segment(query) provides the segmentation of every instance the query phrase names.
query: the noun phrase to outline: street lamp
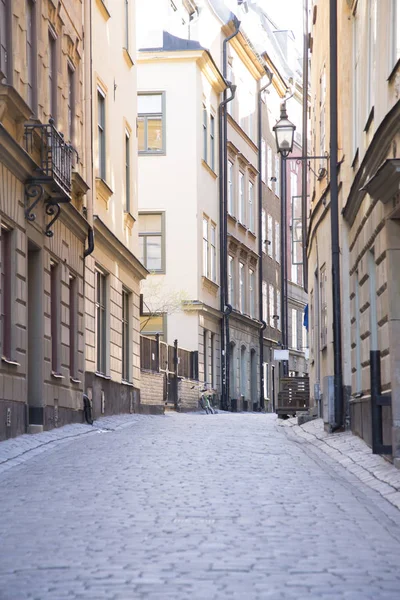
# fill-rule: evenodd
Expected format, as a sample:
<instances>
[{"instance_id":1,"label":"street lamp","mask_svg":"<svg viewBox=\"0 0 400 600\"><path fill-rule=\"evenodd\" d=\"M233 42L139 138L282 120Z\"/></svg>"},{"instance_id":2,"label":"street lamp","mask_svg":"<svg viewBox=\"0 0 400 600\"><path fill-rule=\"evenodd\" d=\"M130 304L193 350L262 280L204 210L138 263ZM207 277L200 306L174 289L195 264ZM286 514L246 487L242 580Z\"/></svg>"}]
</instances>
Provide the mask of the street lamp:
<instances>
[{"instance_id":1,"label":"street lamp","mask_svg":"<svg viewBox=\"0 0 400 600\"><path fill-rule=\"evenodd\" d=\"M285 158L291 153L293 149L294 133L296 126L288 120L286 108L286 104L284 101L281 106L280 119L273 128L274 133L275 132L277 151Z\"/></svg>"}]
</instances>

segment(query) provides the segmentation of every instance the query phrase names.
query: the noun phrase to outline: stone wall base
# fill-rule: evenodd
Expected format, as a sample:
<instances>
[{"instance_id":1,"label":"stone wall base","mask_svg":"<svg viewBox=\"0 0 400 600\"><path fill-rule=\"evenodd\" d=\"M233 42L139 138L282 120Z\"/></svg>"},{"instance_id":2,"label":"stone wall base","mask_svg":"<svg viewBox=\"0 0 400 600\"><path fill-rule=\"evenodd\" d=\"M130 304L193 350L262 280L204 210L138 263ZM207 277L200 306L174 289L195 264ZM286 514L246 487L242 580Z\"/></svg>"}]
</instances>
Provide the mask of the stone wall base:
<instances>
[{"instance_id":1,"label":"stone wall base","mask_svg":"<svg viewBox=\"0 0 400 600\"><path fill-rule=\"evenodd\" d=\"M140 390L131 386L122 384L99 376L91 372L85 372L85 386L86 392L92 401L92 408L93 418L97 419L103 416L127 413L140 413Z\"/></svg>"},{"instance_id":2,"label":"stone wall base","mask_svg":"<svg viewBox=\"0 0 400 600\"><path fill-rule=\"evenodd\" d=\"M1 441L24 434L26 431L26 420L27 415L26 404L22 402L7 400L0 400L0 441Z\"/></svg>"}]
</instances>

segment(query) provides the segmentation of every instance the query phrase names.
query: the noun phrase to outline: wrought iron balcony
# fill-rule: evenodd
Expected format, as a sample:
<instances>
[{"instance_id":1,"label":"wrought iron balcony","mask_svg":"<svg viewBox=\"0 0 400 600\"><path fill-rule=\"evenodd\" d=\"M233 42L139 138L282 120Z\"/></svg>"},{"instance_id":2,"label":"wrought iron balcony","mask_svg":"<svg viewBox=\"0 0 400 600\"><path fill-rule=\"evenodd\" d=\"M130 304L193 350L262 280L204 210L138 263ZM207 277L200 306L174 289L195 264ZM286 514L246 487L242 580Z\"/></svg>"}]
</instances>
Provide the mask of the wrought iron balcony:
<instances>
[{"instance_id":1,"label":"wrought iron balcony","mask_svg":"<svg viewBox=\"0 0 400 600\"><path fill-rule=\"evenodd\" d=\"M51 228L57 219L61 210L59 204L71 202L72 182L72 170L74 166L74 161L77 157L77 153L71 144L66 143L63 136L54 126L54 120L50 119L48 124L29 124L25 126L25 142L26 150L37 162L39 167L25 184L26 198L25 218L32 222L37 218L33 210L43 198L46 205L46 214L53 217L46 227L46 233L50 238L53 234Z\"/></svg>"}]
</instances>

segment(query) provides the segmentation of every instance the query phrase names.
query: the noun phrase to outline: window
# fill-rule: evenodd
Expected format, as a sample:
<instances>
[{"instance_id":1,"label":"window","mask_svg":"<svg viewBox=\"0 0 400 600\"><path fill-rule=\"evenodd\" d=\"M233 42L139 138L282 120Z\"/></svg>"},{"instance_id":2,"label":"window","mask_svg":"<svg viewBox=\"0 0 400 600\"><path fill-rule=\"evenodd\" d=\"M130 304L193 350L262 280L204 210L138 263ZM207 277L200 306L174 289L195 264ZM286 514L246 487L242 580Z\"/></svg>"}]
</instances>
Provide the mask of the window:
<instances>
[{"instance_id":1,"label":"window","mask_svg":"<svg viewBox=\"0 0 400 600\"><path fill-rule=\"evenodd\" d=\"M231 306L234 307L234 288L235 284L234 273L234 259L233 257L229 255L228 258L228 277L229 281L228 294L228 301Z\"/></svg>"},{"instance_id":2,"label":"window","mask_svg":"<svg viewBox=\"0 0 400 600\"><path fill-rule=\"evenodd\" d=\"M60 328L60 291L59 289L60 281L58 264L51 260L50 269L50 306L51 328L51 364L53 373L59 374L60 360L59 354Z\"/></svg>"},{"instance_id":3,"label":"window","mask_svg":"<svg viewBox=\"0 0 400 600\"><path fill-rule=\"evenodd\" d=\"M354 300L355 308L355 343L356 347L355 350L356 372L355 393L362 393L362 375L361 352L361 339L360 316L360 299L359 278L359 274L356 270L355 277L355 296Z\"/></svg>"},{"instance_id":4,"label":"window","mask_svg":"<svg viewBox=\"0 0 400 600\"><path fill-rule=\"evenodd\" d=\"M326 69L324 65L320 78L320 142L320 155L323 156L325 152L326 146ZM297 184L296 186L296 192L292 189L292 194L297 193ZM325 167L325 163L321 162L321 167Z\"/></svg>"},{"instance_id":5,"label":"window","mask_svg":"<svg viewBox=\"0 0 400 600\"><path fill-rule=\"evenodd\" d=\"M129 50L129 0L124 0L125 10L125 46L124 46L126 50Z\"/></svg>"},{"instance_id":6,"label":"window","mask_svg":"<svg viewBox=\"0 0 400 600\"><path fill-rule=\"evenodd\" d=\"M207 148L208 144L208 136L207 132L208 120L207 110L204 104L203 106L203 159L206 163L207 162L208 156Z\"/></svg>"},{"instance_id":7,"label":"window","mask_svg":"<svg viewBox=\"0 0 400 600\"><path fill-rule=\"evenodd\" d=\"M321 349L326 348L327 344L327 306L326 283L327 279L326 274L326 265L324 264L320 270L320 294L321 316Z\"/></svg>"},{"instance_id":8,"label":"window","mask_svg":"<svg viewBox=\"0 0 400 600\"><path fill-rule=\"evenodd\" d=\"M106 177L106 122L105 101L105 97L102 91L98 90L97 96L98 100L98 176L105 181Z\"/></svg>"},{"instance_id":9,"label":"window","mask_svg":"<svg viewBox=\"0 0 400 600\"><path fill-rule=\"evenodd\" d=\"M273 257L273 220L271 215L268 215L268 227L267 240L268 252L268 256Z\"/></svg>"},{"instance_id":10,"label":"window","mask_svg":"<svg viewBox=\"0 0 400 600\"><path fill-rule=\"evenodd\" d=\"M359 19L356 11L353 16L353 20L352 24L353 28L353 72L352 76L353 82L353 99L352 97L353 104L352 108L353 136L353 155L355 154L358 146L359 134L359 64L360 58L359 53Z\"/></svg>"},{"instance_id":11,"label":"window","mask_svg":"<svg viewBox=\"0 0 400 600\"><path fill-rule=\"evenodd\" d=\"M106 275L97 269L95 276L96 278L96 317L95 321L96 337L96 368L98 373L105 374L106 372L106 359L107 355L106 350L106 332L107 322L106 303L107 299L106 280Z\"/></svg>"},{"instance_id":12,"label":"window","mask_svg":"<svg viewBox=\"0 0 400 600\"><path fill-rule=\"evenodd\" d=\"M125 212L129 213L130 211L131 186L130 179L131 181L130 174L130 135L126 130L125 135Z\"/></svg>"},{"instance_id":13,"label":"window","mask_svg":"<svg viewBox=\"0 0 400 600\"><path fill-rule=\"evenodd\" d=\"M122 381L130 381L130 356L131 358L130 349L130 309L131 295L126 289L122 289Z\"/></svg>"},{"instance_id":14,"label":"window","mask_svg":"<svg viewBox=\"0 0 400 600\"><path fill-rule=\"evenodd\" d=\"M239 172L239 222L244 225L245 217L245 195L244 178L244 174L241 172Z\"/></svg>"},{"instance_id":15,"label":"window","mask_svg":"<svg viewBox=\"0 0 400 600\"><path fill-rule=\"evenodd\" d=\"M209 262L208 241L208 220L205 218L203 218L203 276L208 277L209 273Z\"/></svg>"},{"instance_id":16,"label":"window","mask_svg":"<svg viewBox=\"0 0 400 600\"><path fill-rule=\"evenodd\" d=\"M154 272L165 272L165 262L164 257L165 253L164 242L164 230L165 224L164 213L141 213L139 216L139 238L140 260L149 271Z\"/></svg>"},{"instance_id":17,"label":"window","mask_svg":"<svg viewBox=\"0 0 400 600\"><path fill-rule=\"evenodd\" d=\"M377 30L377 4L376 0L368 0L368 61L367 84L367 111L366 118L368 119L371 110L374 104L374 92L376 84L375 77L376 46Z\"/></svg>"},{"instance_id":18,"label":"window","mask_svg":"<svg viewBox=\"0 0 400 600\"><path fill-rule=\"evenodd\" d=\"M305 352L308 347L308 333L306 328L303 324L302 329L302 351Z\"/></svg>"},{"instance_id":19,"label":"window","mask_svg":"<svg viewBox=\"0 0 400 600\"><path fill-rule=\"evenodd\" d=\"M215 283L217 278L216 275L216 226L213 224L211 224L211 235L210 246L211 276L211 280Z\"/></svg>"},{"instance_id":20,"label":"window","mask_svg":"<svg viewBox=\"0 0 400 600\"><path fill-rule=\"evenodd\" d=\"M12 232L2 227L1 230L1 303L2 329L2 356L8 359L11 359L11 334L12 312L12 300L11 277L11 255L11 240Z\"/></svg>"},{"instance_id":21,"label":"window","mask_svg":"<svg viewBox=\"0 0 400 600\"><path fill-rule=\"evenodd\" d=\"M298 284L298 267L297 265L292 263L291 268L291 281L296 284Z\"/></svg>"},{"instance_id":22,"label":"window","mask_svg":"<svg viewBox=\"0 0 400 600\"><path fill-rule=\"evenodd\" d=\"M74 141L75 133L75 118L74 114L75 110L75 71L69 63L68 66L68 125L69 139L72 143Z\"/></svg>"},{"instance_id":23,"label":"window","mask_svg":"<svg viewBox=\"0 0 400 600\"><path fill-rule=\"evenodd\" d=\"M248 198L249 206L249 227L250 231L254 233L255 229L255 216L254 195L254 184L251 182L249 182L249 200Z\"/></svg>"},{"instance_id":24,"label":"window","mask_svg":"<svg viewBox=\"0 0 400 600\"><path fill-rule=\"evenodd\" d=\"M215 171L215 119L213 115L210 115L210 166L213 171Z\"/></svg>"},{"instance_id":25,"label":"window","mask_svg":"<svg viewBox=\"0 0 400 600\"><path fill-rule=\"evenodd\" d=\"M208 337L208 331L205 329L203 329L203 342L204 364L204 382L206 383L210 382L208 380L209 370L208 372L209 363L208 365L209 358Z\"/></svg>"},{"instance_id":26,"label":"window","mask_svg":"<svg viewBox=\"0 0 400 600\"><path fill-rule=\"evenodd\" d=\"M240 286L239 307L240 312L244 313L245 311L245 292L244 271L244 264L240 262L239 265L239 273L240 277L239 278Z\"/></svg>"},{"instance_id":27,"label":"window","mask_svg":"<svg viewBox=\"0 0 400 600\"><path fill-rule=\"evenodd\" d=\"M77 379L77 355L78 349L77 345L78 333L78 282L75 276L71 274L69 276L69 310L70 314L69 325L69 332L70 336L69 345L69 356L70 378Z\"/></svg>"},{"instance_id":28,"label":"window","mask_svg":"<svg viewBox=\"0 0 400 600\"><path fill-rule=\"evenodd\" d=\"M280 159L279 155L275 155L275 176L276 180L275 185L275 193L278 198L280 197Z\"/></svg>"},{"instance_id":29,"label":"window","mask_svg":"<svg viewBox=\"0 0 400 600\"><path fill-rule=\"evenodd\" d=\"M269 392L270 388L269 383L269 367L268 363L263 363L263 372L264 378L263 376L264 382L264 397L265 399L269 399Z\"/></svg>"},{"instance_id":30,"label":"window","mask_svg":"<svg viewBox=\"0 0 400 600\"><path fill-rule=\"evenodd\" d=\"M35 85L35 74L36 60L34 46L36 36L35 33L35 4L34 0L26 0L26 47L27 81L28 92L27 93L27 102L30 107L33 108L35 103L35 97L34 99L35 91L34 87Z\"/></svg>"},{"instance_id":31,"label":"window","mask_svg":"<svg viewBox=\"0 0 400 600\"><path fill-rule=\"evenodd\" d=\"M274 286L271 284L269 284L269 323L270 327L274 328L275 326L274 313L275 315L275 301Z\"/></svg>"},{"instance_id":32,"label":"window","mask_svg":"<svg viewBox=\"0 0 400 600\"><path fill-rule=\"evenodd\" d=\"M250 307L250 315L253 319L255 316L255 282L254 271L251 269L249 269L249 285Z\"/></svg>"},{"instance_id":33,"label":"window","mask_svg":"<svg viewBox=\"0 0 400 600\"><path fill-rule=\"evenodd\" d=\"M210 363L211 369L211 384L212 388L216 388L216 379L215 358L215 335L213 332L211 335L210 343L211 342L210 346L211 354L210 361L212 362Z\"/></svg>"},{"instance_id":34,"label":"window","mask_svg":"<svg viewBox=\"0 0 400 600\"><path fill-rule=\"evenodd\" d=\"M57 59L56 36L53 30L49 29L48 36L48 57L49 79L49 113L51 117L55 120L57 119Z\"/></svg>"},{"instance_id":35,"label":"window","mask_svg":"<svg viewBox=\"0 0 400 600\"><path fill-rule=\"evenodd\" d=\"M280 260L280 254L281 250L280 245L280 223L277 221L275 221L275 259L279 264Z\"/></svg>"},{"instance_id":36,"label":"window","mask_svg":"<svg viewBox=\"0 0 400 600\"><path fill-rule=\"evenodd\" d=\"M234 213L233 202L233 192L234 194L233 187L233 164L229 159L228 164L228 210L229 214L233 215Z\"/></svg>"},{"instance_id":37,"label":"window","mask_svg":"<svg viewBox=\"0 0 400 600\"><path fill-rule=\"evenodd\" d=\"M267 230L266 217L266 213L265 209L262 209L262 249L263 253L267 253Z\"/></svg>"},{"instance_id":38,"label":"window","mask_svg":"<svg viewBox=\"0 0 400 600\"><path fill-rule=\"evenodd\" d=\"M3 79L3 83L7 83L7 80L10 74L10 66L9 62L11 57L9 55L10 44L9 29L9 0L0 0L0 70L5 77Z\"/></svg>"},{"instance_id":39,"label":"window","mask_svg":"<svg viewBox=\"0 0 400 600\"><path fill-rule=\"evenodd\" d=\"M277 321L277 329L280 330L281 330L281 291L278 289L276 293L276 316L278 317L276 321Z\"/></svg>"},{"instance_id":40,"label":"window","mask_svg":"<svg viewBox=\"0 0 400 600\"><path fill-rule=\"evenodd\" d=\"M296 309L291 309L291 313L292 331L292 348L297 349L298 340L297 331L297 318L298 314Z\"/></svg>"},{"instance_id":41,"label":"window","mask_svg":"<svg viewBox=\"0 0 400 600\"><path fill-rule=\"evenodd\" d=\"M165 125L164 121L165 115L165 98L163 93L154 93L150 94L138 94L138 149L140 154L158 154L165 153L165 136L164 131Z\"/></svg>"},{"instance_id":42,"label":"window","mask_svg":"<svg viewBox=\"0 0 400 600\"><path fill-rule=\"evenodd\" d=\"M266 182L266 143L264 138L262 138L261 141L261 178L264 183Z\"/></svg>"},{"instance_id":43,"label":"window","mask_svg":"<svg viewBox=\"0 0 400 600\"><path fill-rule=\"evenodd\" d=\"M392 7L391 24L391 44L390 63L389 70L391 71L396 64L400 57L400 0L391 0Z\"/></svg>"},{"instance_id":44,"label":"window","mask_svg":"<svg viewBox=\"0 0 400 600\"><path fill-rule=\"evenodd\" d=\"M272 150L270 146L268 144L267 149L267 170L268 186L271 190L272 188L272 182L271 180L273 176L272 163Z\"/></svg>"},{"instance_id":45,"label":"window","mask_svg":"<svg viewBox=\"0 0 400 600\"><path fill-rule=\"evenodd\" d=\"M262 292L263 312L263 319L267 324L268 320L268 289L267 282L263 281L262 284Z\"/></svg>"}]
</instances>

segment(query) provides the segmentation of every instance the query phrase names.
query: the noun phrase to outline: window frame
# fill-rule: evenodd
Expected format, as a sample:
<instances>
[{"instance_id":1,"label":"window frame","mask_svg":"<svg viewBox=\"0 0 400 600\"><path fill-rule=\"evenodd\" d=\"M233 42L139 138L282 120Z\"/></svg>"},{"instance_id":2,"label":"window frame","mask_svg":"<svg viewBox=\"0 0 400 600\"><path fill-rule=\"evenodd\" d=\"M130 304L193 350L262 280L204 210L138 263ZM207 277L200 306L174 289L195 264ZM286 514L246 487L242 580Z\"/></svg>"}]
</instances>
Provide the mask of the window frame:
<instances>
[{"instance_id":1,"label":"window frame","mask_svg":"<svg viewBox=\"0 0 400 600\"><path fill-rule=\"evenodd\" d=\"M108 275L100 268L96 266L95 271L95 342L96 364L96 373L107 377L108 365L108 339L107 332L108 310Z\"/></svg>"},{"instance_id":2,"label":"window frame","mask_svg":"<svg viewBox=\"0 0 400 600\"><path fill-rule=\"evenodd\" d=\"M26 47L27 91L27 103L36 116L37 111L37 23L36 25L37 17L36 13L37 9L36 0L25 0L26 16ZM29 13L31 16L31 21L29 25L28 18Z\"/></svg>"},{"instance_id":3,"label":"window frame","mask_svg":"<svg viewBox=\"0 0 400 600\"><path fill-rule=\"evenodd\" d=\"M254 194L255 186L253 180L249 180L248 185L248 195L249 217L249 228L252 233L255 233L255 192Z\"/></svg>"},{"instance_id":4,"label":"window frame","mask_svg":"<svg viewBox=\"0 0 400 600\"><path fill-rule=\"evenodd\" d=\"M209 248L209 236L208 227L209 221L207 217L203 215L202 224L202 242L203 250L202 254L203 258L203 265L202 273L204 277L209 278L210 267Z\"/></svg>"},{"instance_id":5,"label":"window frame","mask_svg":"<svg viewBox=\"0 0 400 600\"><path fill-rule=\"evenodd\" d=\"M232 255L228 255L228 302L234 309L235 305L235 259Z\"/></svg>"},{"instance_id":6,"label":"window frame","mask_svg":"<svg viewBox=\"0 0 400 600\"><path fill-rule=\"evenodd\" d=\"M228 176L228 198L227 196L228 213L232 216L234 216L234 164L232 160L228 159L228 170L227 168Z\"/></svg>"},{"instance_id":7,"label":"window frame","mask_svg":"<svg viewBox=\"0 0 400 600\"><path fill-rule=\"evenodd\" d=\"M241 225L245 226L245 175L243 171L239 170L238 176L239 188L239 209L238 220Z\"/></svg>"},{"instance_id":8,"label":"window frame","mask_svg":"<svg viewBox=\"0 0 400 600\"><path fill-rule=\"evenodd\" d=\"M12 62L13 64L12 55L12 20L10 6L10 0L0 0L0 71L4 77L3 80L3 84L12 84L13 77L12 70Z\"/></svg>"},{"instance_id":9,"label":"window frame","mask_svg":"<svg viewBox=\"0 0 400 600\"><path fill-rule=\"evenodd\" d=\"M147 246L148 245L144 244L143 249L143 264L147 269L153 273L162 274L166 274L166 222L165 211L140 211L138 216L139 224L139 238L153 237L160 236L161 238L161 269L152 269L150 270L147 266ZM140 232L140 217L145 215L157 216L157 215L161 216L161 232Z\"/></svg>"},{"instance_id":10,"label":"window frame","mask_svg":"<svg viewBox=\"0 0 400 600\"><path fill-rule=\"evenodd\" d=\"M123 286L121 294L121 347L122 351L121 362L121 377L124 382L130 383L132 378L131 351L131 326L130 328L131 317L132 292Z\"/></svg>"},{"instance_id":11,"label":"window frame","mask_svg":"<svg viewBox=\"0 0 400 600\"><path fill-rule=\"evenodd\" d=\"M104 181L106 181L107 173L107 132L106 128L107 118L106 95L104 91L99 87L97 87L97 119L98 153L98 177Z\"/></svg>"},{"instance_id":12,"label":"window frame","mask_svg":"<svg viewBox=\"0 0 400 600\"><path fill-rule=\"evenodd\" d=\"M147 124L149 116L157 116L161 117L162 143L162 148L159 150L140 150L138 145L138 156L161 156L166 155L166 92L161 90L157 91L142 91L138 92L137 96L161 96L161 113L137 113L138 124L137 126L139 129L139 121L143 118L144 126L144 138L146 149L148 145L148 129Z\"/></svg>"},{"instance_id":13,"label":"window frame","mask_svg":"<svg viewBox=\"0 0 400 600\"><path fill-rule=\"evenodd\" d=\"M211 222L210 223L210 276L211 279L215 284L217 281L217 228L215 223Z\"/></svg>"},{"instance_id":14,"label":"window frame","mask_svg":"<svg viewBox=\"0 0 400 600\"><path fill-rule=\"evenodd\" d=\"M273 318L275 314L275 289L273 285L274 284L269 284L268 290L269 298L268 296L269 314L269 325L271 328L275 328L275 319Z\"/></svg>"},{"instance_id":15,"label":"window frame","mask_svg":"<svg viewBox=\"0 0 400 600\"><path fill-rule=\"evenodd\" d=\"M326 291L327 285L327 275L326 262L320 267L320 317L321 329L320 333L321 343L321 350L327 349L327 295Z\"/></svg>"},{"instance_id":16,"label":"window frame","mask_svg":"<svg viewBox=\"0 0 400 600\"><path fill-rule=\"evenodd\" d=\"M274 258L273 235L273 218L271 214L267 214L267 247L268 245L267 253L270 258Z\"/></svg>"},{"instance_id":17,"label":"window frame","mask_svg":"<svg viewBox=\"0 0 400 600\"><path fill-rule=\"evenodd\" d=\"M57 96L58 86L57 54L58 38L56 33L53 27L49 26L48 31L48 63L49 102L49 115L57 124L58 114L58 100Z\"/></svg>"},{"instance_id":18,"label":"window frame","mask_svg":"<svg viewBox=\"0 0 400 600\"><path fill-rule=\"evenodd\" d=\"M292 349L293 349L297 350L298 348L298 313L297 309L293 308L291 310L291 337Z\"/></svg>"},{"instance_id":19,"label":"window frame","mask_svg":"<svg viewBox=\"0 0 400 600\"><path fill-rule=\"evenodd\" d=\"M74 108L76 103L76 68L69 59L67 65L68 89L67 106L68 104L68 122L69 138L71 143L73 143L75 138L76 129L75 116L75 112Z\"/></svg>"},{"instance_id":20,"label":"window frame","mask_svg":"<svg viewBox=\"0 0 400 600\"><path fill-rule=\"evenodd\" d=\"M255 316L255 291L256 293L255 287L256 283L255 282L255 273L254 269L250 268L249 269L249 312L251 317L254 318Z\"/></svg>"},{"instance_id":21,"label":"window frame","mask_svg":"<svg viewBox=\"0 0 400 600\"><path fill-rule=\"evenodd\" d=\"M124 43L124 48L128 53L130 48L129 39L130 30L129 25L129 0L124 0L124 14L125 22Z\"/></svg>"},{"instance_id":22,"label":"window frame","mask_svg":"<svg viewBox=\"0 0 400 600\"><path fill-rule=\"evenodd\" d=\"M275 259L278 264L281 262L281 258L280 254L281 252L281 248L280 243L281 245L280 234L280 222L276 220L275 221Z\"/></svg>"},{"instance_id":23,"label":"window frame","mask_svg":"<svg viewBox=\"0 0 400 600\"><path fill-rule=\"evenodd\" d=\"M215 172L215 116L210 111L210 165L211 169Z\"/></svg>"},{"instance_id":24,"label":"window frame","mask_svg":"<svg viewBox=\"0 0 400 600\"><path fill-rule=\"evenodd\" d=\"M1 225L1 230L1 295L1 336L2 342L1 353L3 358L10 361L12 360L13 352L12 336L13 322L12 295L13 297L12 282L13 276L12 263L13 241L12 236L14 231Z\"/></svg>"},{"instance_id":25,"label":"window frame","mask_svg":"<svg viewBox=\"0 0 400 600\"><path fill-rule=\"evenodd\" d=\"M241 261L239 261L239 311L243 314L245 314L246 306L246 301L245 278L245 264Z\"/></svg>"},{"instance_id":26,"label":"window frame","mask_svg":"<svg viewBox=\"0 0 400 600\"><path fill-rule=\"evenodd\" d=\"M131 146L130 135L129 131L125 128L125 209L125 213L131 213Z\"/></svg>"},{"instance_id":27,"label":"window frame","mask_svg":"<svg viewBox=\"0 0 400 600\"><path fill-rule=\"evenodd\" d=\"M203 142L203 153L202 157L204 161L204 162L208 164L208 114L206 105L203 102L202 107L202 114L203 120L202 120Z\"/></svg>"},{"instance_id":28,"label":"window frame","mask_svg":"<svg viewBox=\"0 0 400 600\"><path fill-rule=\"evenodd\" d=\"M60 375L61 359L61 341L60 337L61 323L61 268L59 263L52 259L50 261L50 318L51 340L51 367L53 375Z\"/></svg>"}]
</instances>

